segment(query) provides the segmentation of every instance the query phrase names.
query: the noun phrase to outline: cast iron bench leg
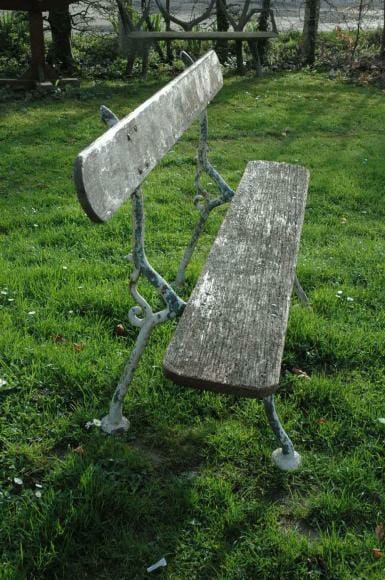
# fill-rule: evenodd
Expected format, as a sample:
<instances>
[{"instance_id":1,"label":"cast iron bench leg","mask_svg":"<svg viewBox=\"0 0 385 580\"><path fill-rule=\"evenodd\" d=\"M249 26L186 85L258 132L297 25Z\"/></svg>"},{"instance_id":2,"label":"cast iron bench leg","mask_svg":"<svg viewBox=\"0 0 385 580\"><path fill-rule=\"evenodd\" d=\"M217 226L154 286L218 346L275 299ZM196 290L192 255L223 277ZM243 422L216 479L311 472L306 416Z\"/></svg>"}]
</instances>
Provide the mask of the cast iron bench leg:
<instances>
[{"instance_id":1,"label":"cast iron bench leg","mask_svg":"<svg viewBox=\"0 0 385 580\"><path fill-rule=\"evenodd\" d=\"M104 432L111 434L115 434L127 431L130 425L129 420L123 416L122 409L124 399L140 358L145 348L148 339L156 323L152 319L148 319L142 327L136 340L134 348L126 365L111 402L109 412L102 420L101 427Z\"/></svg>"},{"instance_id":2,"label":"cast iron bench leg","mask_svg":"<svg viewBox=\"0 0 385 580\"><path fill-rule=\"evenodd\" d=\"M153 269L146 257L144 245L144 218L143 197L139 187L131 196L133 204L133 253L127 257L136 266L131 274L129 288L132 296L138 305L131 308L129 312L129 319L132 324L140 329L134 348L124 370L111 402L109 414L102 419L101 427L103 431L111 434L129 430L129 421L122 415L122 405L138 363L151 333L155 326L180 315L184 308L185 304L173 290L169 284ZM159 292L166 306L163 310L154 312L150 305L138 291L137 284L140 276L145 277Z\"/></svg>"},{"instance_id":3,"label":"cast iron bench leg","mask_svg":"<svg viewBox=\"0 0 385 580\"><path fill-rule=\"evenodd\" d=\"M298 468L301 462L301 457L295 450L292 442L283 428L275 408L274 395L271 395L263 399L265 409L269 423L277 439L281 443L282 447L275 450L272 454L273 461L281 470L288 471L292 471Z\"/></svg>"}]
</instances>

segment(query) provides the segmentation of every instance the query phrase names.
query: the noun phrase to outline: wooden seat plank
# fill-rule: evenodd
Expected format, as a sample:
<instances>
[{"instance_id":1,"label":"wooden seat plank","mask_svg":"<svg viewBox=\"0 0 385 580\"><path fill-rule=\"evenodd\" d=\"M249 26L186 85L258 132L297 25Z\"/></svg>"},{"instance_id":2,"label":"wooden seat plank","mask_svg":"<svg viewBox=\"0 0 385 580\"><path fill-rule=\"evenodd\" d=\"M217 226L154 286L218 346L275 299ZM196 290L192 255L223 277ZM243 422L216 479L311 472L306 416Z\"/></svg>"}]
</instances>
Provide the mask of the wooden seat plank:
<instances>
[{"instance_id":1,"label":"wooden seat plank","mask_svg":"<svg viewBox=\"0 0 385 580\"><path fill-rule=\"evenodd\" d=\"M124 202L140 185L159 161L172 147L196 118L206 107L223 85L222 70L215 51L210 51L162 89L131 113L118 122L79 154L75 162L74 178L80 203L90 218L97 222L107 221Z\"/></svg>"},{"instance_id":2,"label":"wooden seat plank","mask_svg":"<svg viewBox=\"0 0 385 580\"><path fill-rule=\"evenodd\" d=\"M264 38L274 38L278 36L278 33L267 31L225 31L195 31L174 30L170 31L133 31L125 35L125 38L133 40L199 40L203 41L208 40L252 40Z\"/></svg>"},{"instance_id":3,"label":"wooden seat plank","mask_svg":"<svg viewBox=\"0 0 385 580\"><path fill-rule=\"evenodd\" d=\"M166 375L178 384L256 398L262 398L274 392L278 386L289 308L306 199L309 174L305 168L288 164L263 161L254 161L249 163L217 236L204 268L178 325L165 357L164 370Z\"/></svg>"}]
</instances>

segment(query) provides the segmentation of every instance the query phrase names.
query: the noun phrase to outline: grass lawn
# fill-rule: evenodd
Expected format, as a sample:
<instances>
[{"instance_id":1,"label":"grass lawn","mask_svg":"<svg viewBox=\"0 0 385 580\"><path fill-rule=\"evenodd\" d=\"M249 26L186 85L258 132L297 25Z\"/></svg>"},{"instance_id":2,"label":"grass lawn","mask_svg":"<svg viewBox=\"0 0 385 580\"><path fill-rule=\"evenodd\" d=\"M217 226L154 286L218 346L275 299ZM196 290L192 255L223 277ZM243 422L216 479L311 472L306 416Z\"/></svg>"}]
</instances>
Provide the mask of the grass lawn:
<instances>
[{"instance_id":1,"label":"grass lawn","mask_svg":"<svg viewBox=\"0 0 385 580\"><path fill-rule=\"evenodd\" d=\"M311 170L311 182L298 267L299 276L312 302L312 310L302 308L293 300L276 409L304 460L301 470L285 475L270 464L270 453L276 446L260 402L179 388L162 377L162 358L175 326L172 322L157 328L143 357L124 407L132 428L126 435L114 439L93 428L85 430L85 422L103 416L137 332L126 320L132 302L127 287L131 223L129 203L107 225L95 226L84 215L73 192L72 167L76 154L104 130L97 116L101 102L122 116L156 91L164 81L108 83L82 89L79 97L1 104L0 115L0 515L1 579L44 578L126 580L147 577L146 568L164 555L169 565L157 575L170 579L379 579L385 577L385 537L385 426L378 419L385 416L385 203L385 97L378 89L356 87L310 73L292 73L263 78L230 78L210 108L212 160L232 186L236 186L249 159L264 159L303 164ZM152 264L171 281L197 216L192 204L196 125L153 172L146 185L147 252ZM185 298L189 295L225 212L221 207L213 216L189 270ZM114 329L121 322L127 329L126 337L115 336ZM294 366L305 370L311 380L293 374ZM152 290L144 285L143 293L156 303Z\"/></svg>"}]
</instances>

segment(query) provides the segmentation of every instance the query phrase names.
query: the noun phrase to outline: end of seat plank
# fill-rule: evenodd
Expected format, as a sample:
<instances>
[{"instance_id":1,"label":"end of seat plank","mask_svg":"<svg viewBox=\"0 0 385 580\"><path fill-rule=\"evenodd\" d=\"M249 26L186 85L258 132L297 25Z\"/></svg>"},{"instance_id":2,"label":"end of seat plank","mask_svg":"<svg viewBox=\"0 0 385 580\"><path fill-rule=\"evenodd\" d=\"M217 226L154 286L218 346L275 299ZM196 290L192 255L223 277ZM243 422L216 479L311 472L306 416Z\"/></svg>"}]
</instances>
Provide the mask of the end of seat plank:
<instances>
[{"instance_id":1,"label":"end of seat plank","mask_svg":"<svg viewBox=\"0 0 385 580\"><path fill-rule=\"evenodd\" d=\"M261 399L273 393L278 389L283 351L296 262L305 207L309 175L308 170L300 166L264 161L249 162L211 250L205 266L178 325L165 357L164 364L165 375L180 385Z\"/></svg>"},{"instance_id":2,"label":"end of seat plank","mask_svg":"<svg viewBox=\"0 0 385 580\"><path fill-rule=\"evenodd\" d=\"M166 360L163 367L165 377L171 380L176 384L186 387L191 387L200 390L207 390L223 394L236 395L247 398L262 399L275 393L279 387L279 385L264 386L260 388L252 387L246 385L226 384L208 380L205 378L190 376L186 376L179 373L177 369L173 368Z\"/></svg>"}]
</instances>

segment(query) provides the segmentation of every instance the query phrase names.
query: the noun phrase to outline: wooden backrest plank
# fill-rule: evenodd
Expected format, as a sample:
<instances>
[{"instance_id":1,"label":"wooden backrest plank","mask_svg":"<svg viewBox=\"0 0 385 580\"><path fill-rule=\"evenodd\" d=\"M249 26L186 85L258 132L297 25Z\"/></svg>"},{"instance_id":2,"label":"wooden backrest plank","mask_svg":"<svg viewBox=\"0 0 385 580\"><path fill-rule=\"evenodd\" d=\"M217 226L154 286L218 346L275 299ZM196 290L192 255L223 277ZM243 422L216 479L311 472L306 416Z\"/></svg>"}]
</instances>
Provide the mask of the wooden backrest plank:
<instances>
[{"instance_id":1,"label":"wooden backrest plank","mask_svg":"<svg viewBox=\"0 0 385 580\"><path fill-rule=\"evenodd\" d=\"M75 182L80 203L89 217L96 222L103 222L109 219L114 213L143 181L162 158L172 147L195 119L207 106L223 85L223 80L220 63L214 51L210 51L162 89L107 131L79 154L75 162Z\"/></svg>"},{"instance_id":2,"label":"wooden backrest plank","mask_svg":"<svg viewBox=\"0 0 385 580\"><path fill-rule=\"evenodd\" d=\"M133 40L162 40L166 39L173 40L179 39L186 40L232 40L252 40L264 38L274 38L278 36L277 32L263 31L234 31L230 30L225 32L221 31L195 31L174 30L170 31L132 31L124 37Z\"/></svg>"}]
</instances>

